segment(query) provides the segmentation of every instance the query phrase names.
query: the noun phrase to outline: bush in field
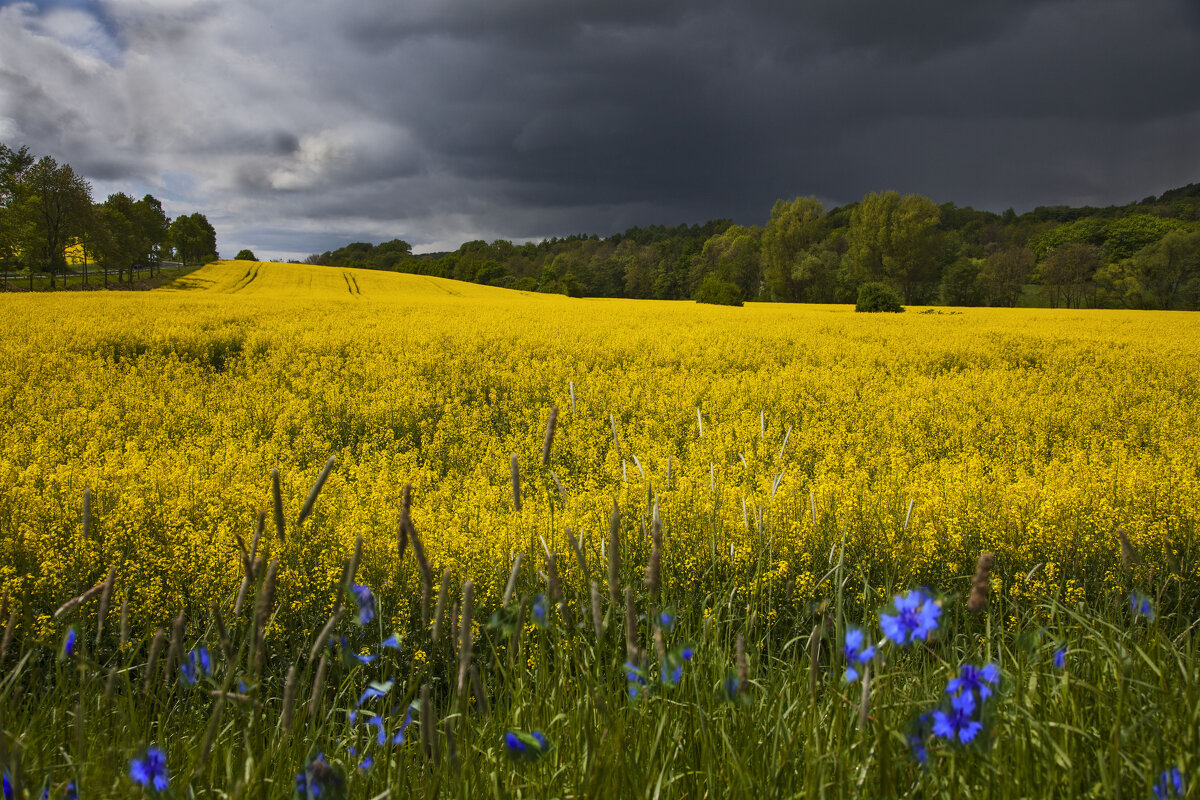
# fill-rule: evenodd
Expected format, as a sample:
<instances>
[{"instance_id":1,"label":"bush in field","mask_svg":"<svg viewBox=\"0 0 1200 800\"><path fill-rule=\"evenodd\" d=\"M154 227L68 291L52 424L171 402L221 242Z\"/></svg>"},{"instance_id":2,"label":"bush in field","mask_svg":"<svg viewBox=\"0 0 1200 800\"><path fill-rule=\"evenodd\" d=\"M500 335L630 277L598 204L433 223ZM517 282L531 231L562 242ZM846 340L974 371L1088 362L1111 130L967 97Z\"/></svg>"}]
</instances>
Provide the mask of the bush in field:
<instances>
[{"instance_id":1,"label":"bush in field","mask_svg":"<svg viewBox=\"0 0 1200 800\"><path fill-rule=\"evenodd\" d=\"M734 283L723 281L715 274L709 274L698 287L693 298L700 303L719 304L739 307L743 305L743 293L741 288Z\"/></svg>"},{"instance_id":2,"label":"bush in field","mask_svg":"<svg viewBox=\"0 0 1200 800\"><path fill-rule=\"evenodd\" d=\"M241 260L258 261L254 253L249 249L241 249L235 257L235 260Z\"/></svg>"},{"instance_id":3,"label":"bush in field","mask_svg":"<svg viewBox=\"0 0 1200 800\"><path fill-rule=\"evenodd\" d=\"M870 282L862 285L859 290L855 312L904 312L900 297L894 289L882 283Z\"/></svg>"}]
</instances>

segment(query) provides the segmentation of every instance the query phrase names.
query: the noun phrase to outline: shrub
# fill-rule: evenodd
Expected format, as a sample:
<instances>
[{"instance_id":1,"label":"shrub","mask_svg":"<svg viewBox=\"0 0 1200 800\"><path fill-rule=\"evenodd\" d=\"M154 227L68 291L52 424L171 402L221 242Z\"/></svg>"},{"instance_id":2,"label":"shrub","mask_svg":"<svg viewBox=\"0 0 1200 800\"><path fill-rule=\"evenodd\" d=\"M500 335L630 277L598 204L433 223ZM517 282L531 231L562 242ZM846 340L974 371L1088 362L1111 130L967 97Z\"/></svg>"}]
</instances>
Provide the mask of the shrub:
<instances>
[{"instance_id":1,"label":"shrub","mask_svg":"<svg viewBox=\"0 0 1200 800\"><path fill-rule=\"evenodd\" d=\"M855 312L904 312L899 294L889 286L881 283L873 282L863 284L859 290Z\"/></svg>"},{"instance_id":2,"label":"shrub","mask_svg":"<svg viewBox=\"0 0 1200 800\"><path fill-rule=\"evenodd\" d=\"M716 274L709 274L698 287L693 298L696 302L734 306L743 306L743 291L737 284L721 280Z\"/></svg>"}]
</instances>

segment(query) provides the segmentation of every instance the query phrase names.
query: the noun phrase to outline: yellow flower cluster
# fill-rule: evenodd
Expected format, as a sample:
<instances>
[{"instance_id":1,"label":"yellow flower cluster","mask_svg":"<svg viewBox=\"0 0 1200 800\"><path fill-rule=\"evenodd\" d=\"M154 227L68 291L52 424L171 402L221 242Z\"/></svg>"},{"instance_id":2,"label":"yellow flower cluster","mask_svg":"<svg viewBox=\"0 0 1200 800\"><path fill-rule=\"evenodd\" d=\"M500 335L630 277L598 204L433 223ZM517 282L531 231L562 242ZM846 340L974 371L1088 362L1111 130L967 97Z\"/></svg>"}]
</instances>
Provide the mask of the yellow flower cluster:
<instances>
[{"instance_id":1,"label":"yellow flower cluster","mask_svg":"<svg viewBox=\"0 0 1200 800\"><path fill-rule=\"evenodd\" d=\"M624 575L640 582L650 546L651 506L658 501L664 522L663 582L668 592L697 600L732 588L800 603L833 593L827 570L843 551L856 597L916 583L962 592L981 550L995 550L997 576L1021 576L1016 591L1083 596L1126 588L1115 530L1121 524L1138 552L1141 578L1200 577L1183 544L1199 518L1200 318L1186 313L972 309L956 313L854 314L848 307L751 304L742 308L526 294L427 277L299 265L219 261L158 292L0 296L0 595L34 621L118 567L118 597L127 596L134 618L152 625L233 597L241 577L238 536L249 542L259 509L269 509L262 550L280 559L280 612L306 621L323 617L356 534L365 540L360 578L380 592L387 622L405 622L419 594L410 560L397 561L396 521L403 484L414 485L413 517L438 577L445 567L476 582L476 601L484 610L498 606L514 553L524 554L533 581L545 547L559 553L559 571L572 597L586 597L588 579L605 586L608 520L614 500L622 510ZM339 460L308 521L295 521L309 486L331 454ZM278 541L269 511L271 468L280 471L288 530ZM560 411L549 465L540 463L548 412ZM589 562L587 578L567 544L564 527L579 533ZM522 511L515 511L509 464L517 454ZM82 534L81 496L91 489L91 531Z\"/></svg>"}]
</instances>

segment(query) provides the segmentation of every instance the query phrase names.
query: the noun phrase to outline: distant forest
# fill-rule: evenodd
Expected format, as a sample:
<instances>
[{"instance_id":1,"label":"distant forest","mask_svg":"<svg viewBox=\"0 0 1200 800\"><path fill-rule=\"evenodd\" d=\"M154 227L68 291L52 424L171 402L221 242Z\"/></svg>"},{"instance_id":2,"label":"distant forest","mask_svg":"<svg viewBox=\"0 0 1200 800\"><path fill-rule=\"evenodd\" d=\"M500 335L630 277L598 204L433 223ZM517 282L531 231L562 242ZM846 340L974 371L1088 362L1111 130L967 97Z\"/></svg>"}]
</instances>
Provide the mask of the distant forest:
<instances>
[{"instance_id":1,"label":"distant forest","mask_svg":"<svg viewBox=\"0 0 1200 800\"><path fill-rule=\"evenodd\" d=\"M582 296L675 299L722 297L730 300L835 303L854 302L861 284L878 281L892 286L909 304L1200 309L1200 184L1193 184L1120 207L1039 207L1027 213L994 213L894 192L871 193L858 202L827 210L814 197L776 201L765 226L741 226L724 219L693 225L637 227L607 237L579 235L520 245L505 240L465 242L455 252L413 255L409 243L398 239L379 244L357 243L309 257L307 263L425 274L523 290Z\"/></svg>"}]
</instances>

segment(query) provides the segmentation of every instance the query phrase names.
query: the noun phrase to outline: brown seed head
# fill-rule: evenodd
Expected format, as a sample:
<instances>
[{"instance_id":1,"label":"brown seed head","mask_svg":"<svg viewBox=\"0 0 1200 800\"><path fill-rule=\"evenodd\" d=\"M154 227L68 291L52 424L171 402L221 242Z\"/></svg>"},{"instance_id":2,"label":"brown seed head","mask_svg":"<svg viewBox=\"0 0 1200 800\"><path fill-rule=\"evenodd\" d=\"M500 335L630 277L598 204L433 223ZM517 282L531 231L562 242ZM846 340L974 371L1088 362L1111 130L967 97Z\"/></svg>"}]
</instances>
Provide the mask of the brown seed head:
<instances>
[{"instance_id":1,"label":"brown seed head","mask_svg":"<svg viewBox=\"0 0 1200 800\"><path fill-rule=\"evenodd\" d=\"M990 585L990 574L994 558L993 553L985 551L981 553L977 561L977 568L972 582L972 586L967 605L970 612L976 613L984 610L987 604Z\"/></svg>"}]
</instances>

